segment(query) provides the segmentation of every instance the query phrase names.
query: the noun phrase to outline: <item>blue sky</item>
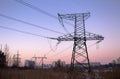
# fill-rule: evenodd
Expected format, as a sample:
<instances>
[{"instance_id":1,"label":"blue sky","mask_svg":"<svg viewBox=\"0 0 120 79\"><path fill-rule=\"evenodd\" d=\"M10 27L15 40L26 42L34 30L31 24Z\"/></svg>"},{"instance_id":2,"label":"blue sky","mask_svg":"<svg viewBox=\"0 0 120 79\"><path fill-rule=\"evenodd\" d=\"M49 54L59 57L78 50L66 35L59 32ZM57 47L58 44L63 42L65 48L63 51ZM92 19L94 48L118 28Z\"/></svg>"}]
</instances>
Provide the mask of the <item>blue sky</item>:
<instances>
[{"instance_id":1,"label":"blue sky","mask_svg":"<svg viewBox=\"0 0 120 79\"><path fill-rule=\"evenodd\" d=\"M71 0L26 0L22 0L33 5L57 17L57 13L65 14L72 13L77 13L90 12L91 14L90 18L86 21L86 30L93 33L99 34L104 36L106 38L100 43L100 47L97 51L95 46L91 47L89 50L90 57L91 61L95 61L105 63L107 63L120 56L120 34L120 21L120 0ZM22 59L27 59L31 58L35 54L38 56L43 56L50 50L50 43L54 50L55 49L55 45L57 41L45 39L45 38L38 37L24 34L11 31L0 28L0 37L1 35L0 44L4 45L7 44L9 45L11 55L15 54L19 49L21 56ZM3 14L9 16L28 22L42 26L46 28L61 32L65 34L67 34L66 33L60 24L58 20L30 8L19 3L14 0L0 0L0 14ZM55 37L61 36L63 34L59 34L41 29L22 23L5 18L0 16L0 26L4 26L21 30L42 35L44 36ZM54 54L58 53L73 44L72 42L62 42L58 47L56 51L53 52L53 51L48 54L48 57L53 55L55 60L56 59L61 59L61 58L69 63L72 49L72 47L69 49L59 54L54 56ZM70 25L65 27L71 32L72 29ZM49 58L46 62L50 61L50 59ZM64 57L65 54L68 57Z\"/></svg>"}]
</instances>

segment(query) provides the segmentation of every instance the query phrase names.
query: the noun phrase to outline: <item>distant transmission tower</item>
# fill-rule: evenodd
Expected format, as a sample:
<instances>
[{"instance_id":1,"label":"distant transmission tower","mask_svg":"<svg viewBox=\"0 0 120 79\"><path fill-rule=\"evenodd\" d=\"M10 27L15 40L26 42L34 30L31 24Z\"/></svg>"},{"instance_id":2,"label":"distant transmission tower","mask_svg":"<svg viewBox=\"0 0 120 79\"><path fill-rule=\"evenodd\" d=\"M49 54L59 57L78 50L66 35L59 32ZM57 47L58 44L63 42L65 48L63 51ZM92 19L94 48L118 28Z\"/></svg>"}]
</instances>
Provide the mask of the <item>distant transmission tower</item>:
<instances>
[{"instance_id":1,"label":"distant transmission tower","mask_svg":"<svg viewBox=\"0 0 120 79\"><path fill-rule=\"evenodd\" d=\"M20 55L18 50L17 52L18 53L14 55L13 58L13 66L18 67L20 66L20 61L21 63L20 59Z\"/></svg>"},{"instance_id":2,"label":"distant transmission tower","mask_svg":"<svg viewBox=\"0 0 120 79\"><path fill-rule=\"evenodd\" d=\"M60 36L57 38L53 38L51 39L55 39L59 41L74 41L73 49L72 53L71 62L71 68L70 66L71 71L75 70L75 67L79 65L80 69L80 71L85 71L86 73L86 70L89 74L91 71L91 70L89 58L87 47L86 42L86 41L90 40L88 41L94 40L98 40L99 42L103 40L104 38L103 36L88 32L86 32L85 25L85 20L88 19L89 15L90 17L90 13L77 13L75 14L58 14L59 20L60 22L63 26L64 28L64 20L68 20L73 21L74 25L74 33L68 34L61 36Z\"/></svg>"},{"instance_id":3,"label":"distant transmission tower","mask_svg":"<svg viewBox=\"0 0 120 79\"><path fill-rule=\"evenodd\" d=\"M41 60L41 65L43 70L44 64L44 59L48 58L44 56L45 57L39 57L33 56L35 57L31 57L35 59L35 63L37 59L41 59L40 62Z\"/></svg>"}]
</instances>

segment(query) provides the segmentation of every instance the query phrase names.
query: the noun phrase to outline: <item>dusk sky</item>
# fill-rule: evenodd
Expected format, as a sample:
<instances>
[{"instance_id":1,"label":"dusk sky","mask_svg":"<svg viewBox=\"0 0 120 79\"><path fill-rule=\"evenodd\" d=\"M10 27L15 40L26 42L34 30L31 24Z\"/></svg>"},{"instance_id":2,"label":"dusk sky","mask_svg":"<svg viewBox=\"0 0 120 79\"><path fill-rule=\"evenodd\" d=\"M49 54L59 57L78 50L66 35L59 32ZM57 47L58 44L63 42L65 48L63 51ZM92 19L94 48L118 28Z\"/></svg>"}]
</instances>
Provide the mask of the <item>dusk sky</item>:
<instances>
[{"instance_id":1,"label":"dusk sky","mask_svg":"<svg viewBox=\"0 0 120 79\"><path fill-rule=\"evenodd\" d=\"M56 45L57 41L41 37L17 32L5 29L2 28L2 26L11 28L19 30L36 34L48 37L53 37L57 38L58 36L62 36L63 34L67 34L57 19L57 13L64 14L79 13L90 12L90 16L86 21L86 30L90 32L104 36L104 40L99 44L99 49L96 49L96 45L89 47L90 46L96 42L97 41L92 41L88 42L88 50L91 62L95 62L108 63L117 58L120 57L120 0L20 0L35 6L41 10L42 10L56 17L56 18L54 18L45 14L44 13L37 10L31 8L20 3L15 0L0 0L0 44L5 45L6 43L9 47L11 56L16 53L18 49L22 60L29 59L35 55L40 57L46 55L47 59L46 58L45 63L50 63L55 60L60 59L67 62L68 63L70 63L70 60L72 52L72 48L73 42L61 42L56 49ZM34 27L30 25L13 20L2 16L3 15L11 17L27 22L37 25L59 32L64 33L62 34L61 34L46 30L39 28ZM73 28L69 25L65 27L67 28L67 30L71 33L74 28Z\"/></svg>"}]
</instances>

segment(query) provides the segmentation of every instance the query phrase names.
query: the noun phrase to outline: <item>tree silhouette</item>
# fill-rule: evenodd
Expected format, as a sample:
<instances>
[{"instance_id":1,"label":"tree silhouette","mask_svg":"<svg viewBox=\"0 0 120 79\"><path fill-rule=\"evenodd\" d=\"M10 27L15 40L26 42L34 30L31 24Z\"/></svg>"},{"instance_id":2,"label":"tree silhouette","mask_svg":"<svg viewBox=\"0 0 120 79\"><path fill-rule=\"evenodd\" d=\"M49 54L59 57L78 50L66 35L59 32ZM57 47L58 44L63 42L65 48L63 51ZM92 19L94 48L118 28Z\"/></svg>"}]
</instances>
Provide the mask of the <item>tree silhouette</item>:
<instances>
[{"instance_id":1,"label":"tree silhouette","mask_svg":"<svg viewBox=\"0 0 120 79\"><path fill-rule=\"evenodd\" d=\"M6 65L6 55L4 54L5 53L0 50L0 68L6 67L7 63Z\"/></svg>"}]
</instances>

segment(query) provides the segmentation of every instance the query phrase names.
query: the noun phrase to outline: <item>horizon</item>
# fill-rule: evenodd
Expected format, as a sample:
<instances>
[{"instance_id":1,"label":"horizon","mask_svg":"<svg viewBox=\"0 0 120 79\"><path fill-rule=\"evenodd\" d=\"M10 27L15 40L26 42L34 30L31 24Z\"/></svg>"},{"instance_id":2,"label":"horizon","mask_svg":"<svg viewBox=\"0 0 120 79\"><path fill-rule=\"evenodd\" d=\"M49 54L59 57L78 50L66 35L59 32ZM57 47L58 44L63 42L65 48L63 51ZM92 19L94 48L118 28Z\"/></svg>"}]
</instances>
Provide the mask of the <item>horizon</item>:
<instances>
[{"instance_id":1,"label":"horizon","mask_svg":"<svg viewBox=\"0 0 120 79\"><path fill-rule=\"evenodd\" d=\"M64 0L59 1L53 0L54 1L44 0L40 1L38 0L34 1L30 0L24 0L24 1L33 5L42 10L44 11L42 12L38 11L19 3L15 0L1 0L0 3L0 37L1 35L0 44L4 46L2 47L3 49L6 43L8 45L10 50L9 51L11 56L12 56L17 53L19 49L19 53L22 60L23 61L26 59L30 59L34 56L38 56L43 57L45 54L47 58L44 63L51 63L52 61L60 59L65 62L70 63L70 61L72 53L73 42L61 42L56 48L56 43L57 45L58 41L45 38L43 37L51 37L58 38L56 37L61 36L64 34L68 34L66 32L59 22L58 18L57 13L64 14L79 13L90 12L91 16L85 21L86 25L86 30L92 33L103 35L104 39L101 43L100 41L99 47L95 45L96 41L88 42L87 43L89 48L88 49L89 57L91 62L100 62L103 64L111 62L119 57L120 57L120 41L119 43L120 37L120 30L119 32L120 26L120 17L120 9L119 11L120 5L120 1L118 0L112 1L114 0L109 0L103 1L105 0L99 0L101 1L95 0L91 1L87 0L82 1L76 0L68 0L64 1ZM7 16L19 19L20 20L44 27L45 28L51 29L52 31L34 27L30 24L26 24L22 22L17 21L10 19L7 18L5 16ZM3 29L2 26L4 26L10 28L16 29L27 32L32 33L31 35L29 34L20 33L15 31L12 31L7 29ZM69 32L73 32L73 28L69 25L65 26ZM44 13L46 12L50 13L47 15ZM1 15L5 15L4 17ZM63 34L59 34L62 33L64 33ZM56 33L59 32L61 33Z\"/></svg>"}]
</instances>

